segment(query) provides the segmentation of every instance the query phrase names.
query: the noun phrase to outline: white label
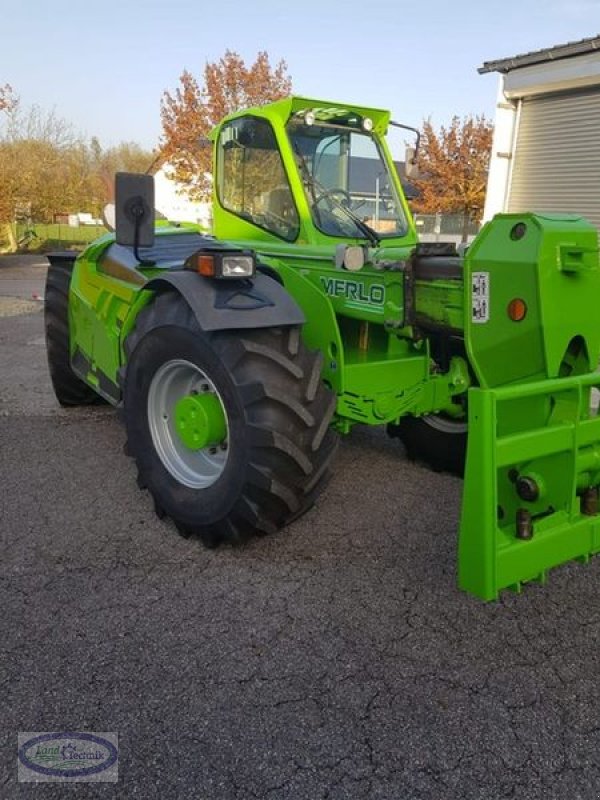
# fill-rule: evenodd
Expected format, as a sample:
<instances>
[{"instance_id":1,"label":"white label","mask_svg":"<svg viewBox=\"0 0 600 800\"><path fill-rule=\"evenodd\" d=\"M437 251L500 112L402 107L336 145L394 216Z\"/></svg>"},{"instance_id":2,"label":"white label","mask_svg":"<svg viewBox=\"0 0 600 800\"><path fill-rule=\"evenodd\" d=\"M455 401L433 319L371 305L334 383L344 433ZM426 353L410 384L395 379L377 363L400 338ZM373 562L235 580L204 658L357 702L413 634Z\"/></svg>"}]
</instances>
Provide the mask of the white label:
<instances>
[{"instance_id":1,"label":"white label","mask_svg":"<svg viewBox=\"0 0 600 800\"><path fill-rule=\"evenodd\" d=\"M489 273L485 272L476 272L472 274L472 322L481 324L489 322L489 305L490 301L489 290Z\"/></svg>"}]
</instances>

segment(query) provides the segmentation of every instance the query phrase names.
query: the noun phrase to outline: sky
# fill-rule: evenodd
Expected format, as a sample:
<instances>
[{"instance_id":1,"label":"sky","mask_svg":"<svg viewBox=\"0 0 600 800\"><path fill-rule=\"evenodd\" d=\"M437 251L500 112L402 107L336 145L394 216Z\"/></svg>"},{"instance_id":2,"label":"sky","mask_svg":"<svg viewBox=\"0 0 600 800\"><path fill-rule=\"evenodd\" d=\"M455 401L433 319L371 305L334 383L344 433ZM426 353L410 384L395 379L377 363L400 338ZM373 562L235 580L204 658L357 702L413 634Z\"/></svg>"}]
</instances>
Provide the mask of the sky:
<instances>
[{"instance_id":1,"label":"sky","mask_svg":"<svg viewBox=\"0 0 600 800\"><path fill-rule=\"evenodd\" d=\"M156 146L160 135L160 101L164 89L174 90L184 67L201 78L205 62L218 60L227 48L237 52L250 64L259 50L267 50L272 64L285 58L295 93L316 98L389 108L395 120L419 127L426 117L436 125L447 123L453 115L482 114L493 117L499 75L479 75L476 70L484 62L600 34L600 0L412 0L300 0L294 3L272 0L143 0L100 0L96 2L53 0L0 0L2 43L0 47L0 85L9 82L25 106L36 104L68 121L85 137L97 136L105 147L120 141L136 141L148 148Z\"/></svg>"}]
</instances>

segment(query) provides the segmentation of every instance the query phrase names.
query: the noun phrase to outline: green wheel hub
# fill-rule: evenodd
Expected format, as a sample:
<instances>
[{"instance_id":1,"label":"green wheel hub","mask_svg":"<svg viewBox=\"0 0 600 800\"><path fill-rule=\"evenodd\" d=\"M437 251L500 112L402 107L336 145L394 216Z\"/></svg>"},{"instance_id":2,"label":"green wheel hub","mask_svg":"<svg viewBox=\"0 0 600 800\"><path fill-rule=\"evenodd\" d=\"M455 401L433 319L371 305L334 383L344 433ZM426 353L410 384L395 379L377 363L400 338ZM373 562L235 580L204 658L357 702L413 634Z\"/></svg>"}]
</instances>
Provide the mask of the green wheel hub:
<instances>
[{"instance_id":1,"label":"green wheel hub","mask_svg":"<svg viewBox=\"0 0 600 800\"><path fill-rule=\"evenodd\" d=\"M214 394L192 394L182 397L176 404L174 412L176 432L183 444L191 450L198 450L211 446L216 446L224 440L227 432L225 414L219 398Z\"/></svg>"},{"instance_id":2,"label":"green wheel hub","mask_svg":"<svg viewBox=\"0 0 600 800\"><path fill-rule=\"evenodd\" d=\"M221 395L208 374L198 365L183 359L173 359L163 364L155 373L149 387L147 403L148 424L156 453L171 476L183 485L193 489L206 489L221 477L227 464L229 449L229 434L227 414Z\"/></svg>"}]
</instances>

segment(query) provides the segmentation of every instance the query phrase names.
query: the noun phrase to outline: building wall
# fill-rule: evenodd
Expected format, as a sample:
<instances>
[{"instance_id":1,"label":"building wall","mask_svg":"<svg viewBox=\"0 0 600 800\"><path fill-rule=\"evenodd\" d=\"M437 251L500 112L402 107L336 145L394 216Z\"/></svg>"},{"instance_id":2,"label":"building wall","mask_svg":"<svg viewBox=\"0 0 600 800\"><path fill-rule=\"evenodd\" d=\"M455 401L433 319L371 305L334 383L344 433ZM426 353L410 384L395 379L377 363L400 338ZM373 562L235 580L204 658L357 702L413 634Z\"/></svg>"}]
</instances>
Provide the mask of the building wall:
<instances>
[{"instance_id":1,"label":"building wall","mask_svg":"<svg viewBox=\"0 0 600 800\"><path fill-rule=\"evenodd\" d=\"M519 103L507 100L504 93L504 76L500 77L498 88L494 132L483 218L483 222L489 220L497 213L505 211L507 204L515 136L517 129L519 107Z\"/></svg>"},{"instance_id":2,"label":"building wall","mask_svg":"<svg viewBox=\"0 0 600 800\"><path fill-rule=\"evenodd\" d=\"M574 94L589 92L591 88L600 88L600 51L518 68L500 76L496 113L495 128L484 212L484 221L488 220L496 213L508 210L511 205L511 196L516 150L518 146L523 104L532 98L547 97L553 103L552 96L558 99L566 93ZM561 191L569 199L576 192L581 176L575 169L568 186L563 181L561 190L557 175L556 189L552 194L553 207L560 208ZM557 138L555 144L556 158L548 158L549 179L546 183L551 183L553 165L564 163L561 153L568 153L568 121L566 121L564 143ZM542 191L536 201L540 207L528 209L534 211L551 209ZM600 124L600 120L589 119L590 136L594 135ZM589 212L582 199L582 207L577 211L585 216ZM518 161L521 171L525 166L521 157ZM593 158L585 148L585 158ZM576 147L581 148L583 143L579 139Z\"/></svg>"}]
</instances>

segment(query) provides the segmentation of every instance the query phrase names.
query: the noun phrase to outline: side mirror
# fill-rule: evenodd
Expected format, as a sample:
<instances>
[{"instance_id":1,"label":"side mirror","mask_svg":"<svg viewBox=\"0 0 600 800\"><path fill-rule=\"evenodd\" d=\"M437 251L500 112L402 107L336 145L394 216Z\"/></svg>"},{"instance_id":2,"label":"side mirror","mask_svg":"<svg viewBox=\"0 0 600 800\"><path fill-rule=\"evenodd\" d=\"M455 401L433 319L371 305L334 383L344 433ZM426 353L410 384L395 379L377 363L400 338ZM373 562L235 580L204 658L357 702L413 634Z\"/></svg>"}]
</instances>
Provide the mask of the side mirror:
<instances>
[{"instance_id":1,"label":"side mirror","mask_svg":"<svg viewBox=\"0 0 600 800\"><path fill-rule=\"evenodd\" d=\"M114 203L109 203L104 206L102 213L102 218L105 226L109 231L114 232L115 230L115 224L116 212Z\"/></svg>"},{"instance_id":2,"label":"side mirror","mask_svg":"<svg viewBox=\"0 0 600 800\"><path fill-rule=\"evenodd\" d=\"M151 247L154 243L154 178L150 175L120 172L116 174L115 191L115 218L116 240L118 244L133 247L136 260L140 260L137 251L139 247Z\"/></svg>"},{"instance_id":3,"label":"side mirror","mask_svg":"<svg viewBox=\"0 0 600 800\"><path fill-rule=\"evenodd\" d=\"M405 153L405 174L408 179L420 179L420 171L416 159L416 147L407 147Z\"/></svg>"}]
</instances>

